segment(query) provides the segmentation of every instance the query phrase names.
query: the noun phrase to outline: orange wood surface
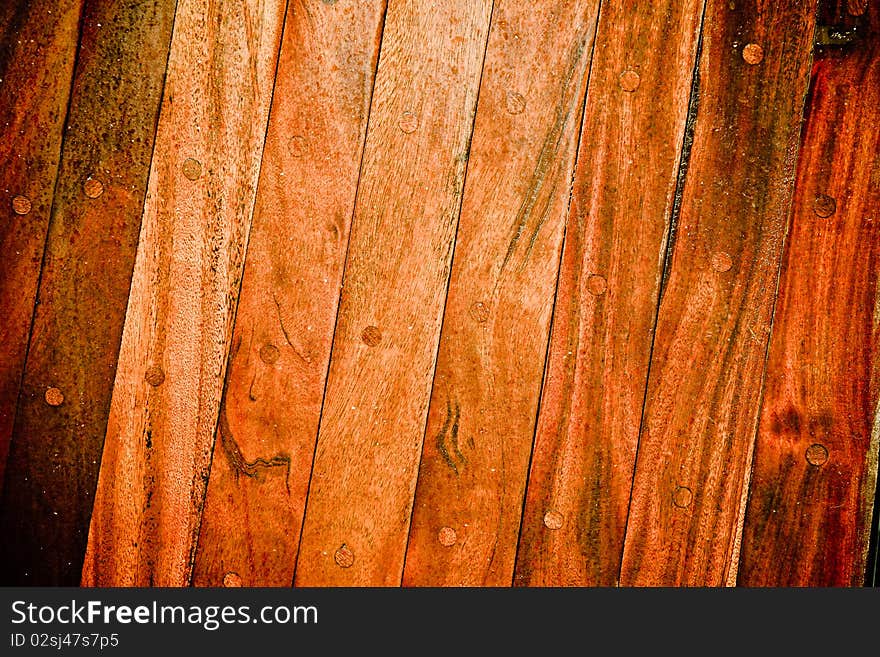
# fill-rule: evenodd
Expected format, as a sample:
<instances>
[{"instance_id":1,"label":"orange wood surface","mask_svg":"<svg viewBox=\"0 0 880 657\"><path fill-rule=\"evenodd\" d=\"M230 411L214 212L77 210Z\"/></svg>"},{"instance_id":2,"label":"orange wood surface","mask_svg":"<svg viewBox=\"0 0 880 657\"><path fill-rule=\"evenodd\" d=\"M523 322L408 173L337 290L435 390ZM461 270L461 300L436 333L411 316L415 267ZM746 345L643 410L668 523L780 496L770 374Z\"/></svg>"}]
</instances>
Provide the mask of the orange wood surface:
<instances>
[{"instance_id":1,"label":"orange wood surface","mask_svg":"<svg viewBox=\"0 0 880 657\"><path fill-rule=\"evenodd\" d=\"M226 579L249 585L288 586L292 582L336 317L336 313L386 3L382 0L345 5L312 0L291 0L288 10L234 335L193 579L196 585L219 585Z\"/></svg>"},{"instance_id":2,"label":"orange wood surface","mask_svg":"<svg viewBox=\"0 0 880 657\"><path fill-rule=\"evenodd\" d=\"M406 560L404 585L472 585L509 586L512 576L559 260L559 256L599 3L570 1L539 6L500 3L495 7L484 68L432 394Z\"/></svg>"},{"instance_id":3,"label":"orange wood surface","mask_svg":"<svg viewBox=\"0 0 880 657\"><path fill-rule=\"evenodd\" d=\"M286 5L283 0L250 0L240 3L216 3L205 0L180 0L176 13L166 81L114 389L82 580L84 585L183 585L189 581L220 403L226 361L250 225Z\"/></svg>"},{"instance_id":4,"label":"orange wood surface","mask_svg":"<svg viewBox=\"0 0 880 657\"><path fill-rule=\"evenodd\" d=\"M454 241L492 5L491 1L455 2L448 0L389 0L354 218L295 582L301 585L396 585L400 583Z\"/></svg>"},{"instance_id":5,"label":"orange wood surface","mask_svg":"<svg viewBox=\"0 0 880 657\"><path fill-rule=\"evenodd\" d=\"M664 254L675 190L693 74L703 5L702 1L653 3L639 12L628 2L603 2L554 315L553 332L524 517L515 584L520 585L612 585L617 581Z\"/></svg>"},{"instance_id":6,"label":"orange wood surface","mask_svg":"<svg viewBox=\"0 0 880 657\"><path fill-rule=\"evenodd\" d=\"M693 141L671 259L669 279L661 295L619 583L626 585L721 585L735 580L738 545L748 481L775 290L791 199L804 99L809 80L815 7L793 0L771 3L731 3L707 0L699 68L699 97Z\"/></svg>"},{"instance_id":7,"label":"orange wood surface","mask_svg":"<svg viewBox=\"0 0 880 657\"><path fill-rule=\"evenodd\" d=\"M745 520L739 584L761 586L857 586L863 584L877 470L880 385L880 296L878 290L880 267L880 101L880 6L873 4L864 20L855 20L842 11L822 17L824 25L843 25L848 18L860 35L851 45L820 49L814 65L809 107L798 169L794 206L771 339L749 502Z\"/></svg>"},{"instance_id":8,"label":"orange wood surface","mask_svg":"<svg viewBox=\"0 0 880 657\"><path fill-rule=\"evenodd\" d=\"M877 502L880 248L875 224L880 203L880 4L866 0L594 0L536 3L523 0L4 0L0 10L0 584L115 586L858 586L880 573Z\"/></svg>"},{"instance_id":9,"label":"orange wood surface","mask_svg":"<svg viewBox=\"0 0 880 657\"><path fill-rule=\"evenodd\" d=\"M5 317L0 327L0 491L2 486L28 341L61 149L62 130L67 111L83 0L46 1L17 0L5 2L0 7L0 167L3 172L3 183L0 187L0 251L7 256L0 259L0 306Z\"/></svg>"},{"instance_id":10,"label":"orange wood surface","mask_svg":"<svg viewBox=\"0 0 880 657\"><path fill-rule=\"evenodd\" d=\"M174 6L173 0L151 0L139 3L93 0L84 7L78 54L34 317L11 445L0 515L0 534L18 538L0 542L0 562L4 583L72 585L79 581L119 345L128 294L167 57Z\"/></svg>"}]
</instances>

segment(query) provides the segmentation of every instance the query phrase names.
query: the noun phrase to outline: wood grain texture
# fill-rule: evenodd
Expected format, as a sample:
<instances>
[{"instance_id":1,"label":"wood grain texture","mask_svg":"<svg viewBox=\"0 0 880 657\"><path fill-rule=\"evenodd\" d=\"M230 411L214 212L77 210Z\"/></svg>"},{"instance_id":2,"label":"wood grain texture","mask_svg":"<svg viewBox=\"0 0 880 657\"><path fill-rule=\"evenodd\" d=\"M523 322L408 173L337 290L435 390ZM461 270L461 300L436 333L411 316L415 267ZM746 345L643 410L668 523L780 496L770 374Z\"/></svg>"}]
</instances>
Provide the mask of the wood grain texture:
<instances>
[{"instance_id":1,"label":"wood grain texture","mask_svg":"<svg viewBox=\"0 0 880 657\"><path fill-rule=\"evenodd\" d=\"M620 578L621 585L720 585L734 581L740 534L778 271L791 201L803 103L809 80L815 5L797 1L732 3L708 0L699 70L699 104L668 282L663 290L656 329Z\"/></svg>"},{"instance_id":2,"label":"wood grain texture","mask_svg":"<svg viewBox=\"0 0 880 657\"><path fill-rule=\"evenodd\" d=\"M461 3L450 0L390 1L387 14L333 349L295 580L297 585L396 585L400 582L460 202L492 4L490 0Z\"/></svg>"},{"instance_id":3,"label":"wood grain texture","mask_svg":"<svg viewBox=\"0 0 880 657\"><path fill-rule=\"evenodd\" d=\"M880 5L869 7L873 25L858 21L859 38L845 47L820 49L813 69L812 86L798 169L794 205L774 321L743 541L739 584L761 586L858 586L863 584L876 479L880 392L880 215ZM847 15L833 14L822 23L844 25Z\"/></svg>"},{"instance_id":4,"label":"wood grain texture","mask_svg":"<svg viewBox=\"0 0 880 657\"><path fill-rule=\"evenodd\" d=\"M113 378L128 293L165 70L174 8L173 0L128 1L90 0L85 4L77 61L31 336L15 422L0 513L0 532L17 540L0 542L0 566L4 583L67 585L78 583L100 459Z\"/></svg>"},{"instance_id":5,"label":"wood grain texture","mask_svg":"<svg viewBox=\"0 0 880 657\"><path fill-rule=\"evenodd\" d=\"M251 218L286 4L285 0L249 0L239 3L216 3L209 0L180 0L176 11L167 76L109 418L82 580L83 585L187 585L211 457L236 302Z\"/></svg>"},{"instance_id":6,"label":"wood grain texture","mask_svg":"<svg viewBox=\"0 0 880 657\"><path fill-rule=\"evenodd\" d=\"M537 430L515 579L516 585L614 585L618 579L628 504L664 256L694 70L703 1L634 4L627 2L603 2L558 289L548 369Z\"/></svg>"},{"instance_id":7,"label":"wood grain texture","mask_svg":"<svg viewBox=\"0 0 880 657\"><path fill-rule=\"evenodd\" d=\"M500 3L494 8L456 243L406 558L403 585L460 586L509 586L512 576L561 247L599 2L564 2L535 6L529 3Z\"/></svg>"},{"instance_id":8,"label":"wood grain texture","mask_svg":"<svg viewBox=\"0 0 880 657\"><path fill-rule=\"evenodd\" d=\"M228 573L234 573L244 586L289 586L292 582L318 426L375 72L386 1L382 0L345 5L313 0L291 0L288 10L233 339L233 343L195 564L194 585L220 585Z\"/></svg>"},{"instance_id":9,"label":"wood grain texture","mask_svg":"<svg viewBox=\"0 0 880 657\"><path fill-rule=\"evenodd\" d=\"M71 87L82 0L14 0L0 5L0 169L3 173L0 188L0 252L6 255L0 259L0 306L3 316L0 326L0 491L2 487L33 312L61 149L62 130Z\"/></svg>"}]
</instances>

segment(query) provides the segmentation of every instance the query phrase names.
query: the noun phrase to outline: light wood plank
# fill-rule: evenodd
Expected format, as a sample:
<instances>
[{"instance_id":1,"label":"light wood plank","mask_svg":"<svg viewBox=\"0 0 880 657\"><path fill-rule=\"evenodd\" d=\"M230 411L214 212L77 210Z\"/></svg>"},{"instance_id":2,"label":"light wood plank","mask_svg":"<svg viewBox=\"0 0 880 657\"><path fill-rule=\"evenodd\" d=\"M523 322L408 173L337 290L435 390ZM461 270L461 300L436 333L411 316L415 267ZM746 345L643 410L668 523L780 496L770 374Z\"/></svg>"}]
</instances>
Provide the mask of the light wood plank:
<instances>
[{"instance_id":1,"label":"light wood plank","mask_svg":"<svg viewBox=\"0 0 880 657\"><path fill-rule=\"evenodd\" d=\"M185 585L189 579L217 420L234 313L249 230L286 3L282 0L253 0L220 4L206 0L180 0L176 13L166 83L114 389L82 581L83 585Z\"/></svg>"},{"instance_id":2,"label":"light wood plank","mask_svg":"<svg viewBox=\"0 0 880 657\"><path fill-rule=\"evenodd\" d=\"M318 0L291 0L288 10L240 298L227 377L195 565L194 584L206 586L234 582L249 586L289 586L292 582L329 358L386 2L328 3Z\"/></svg>"},{"instance_id":3,"label":"light wood plank","mask_svg":"<svg viewBox=\"0 0 880 657\"><path fill-rule=\"evenodd\" d=\"M599 3L570 1L537 5L525 2L498 3L494 9L463 201L407 551L403 584L443 586L507 586L511 583L555 289L564 222L566 216Z\"/></svg>"},{"instance_id":4,"label":"light wood plank","mask_svg":"<svg viewBox=\"0 0 880 657\"><path fill-rule=\"evenodd\" d=\"M736 564L773 304L791 200L804 97L809 81L815 6L799 1L733 3L711 0L707 1L699 69L699 104L668 282L663 291L656 329L620 578L621 585L721 585L735 581Z\"/></svg>"},{"instance_id":5,"label":"light wood plank","mask_svg":"<svg viewBox=\"0 0 880 657\"><path fill-rule=\"evenodd\" d=\"M492 5L491 0L475 0L465 3L448 0L390 0L388 8L331 361L295 581L299 585L398 585L401 579L405 549L467 157Z\"/></svg>"}]
</instances>

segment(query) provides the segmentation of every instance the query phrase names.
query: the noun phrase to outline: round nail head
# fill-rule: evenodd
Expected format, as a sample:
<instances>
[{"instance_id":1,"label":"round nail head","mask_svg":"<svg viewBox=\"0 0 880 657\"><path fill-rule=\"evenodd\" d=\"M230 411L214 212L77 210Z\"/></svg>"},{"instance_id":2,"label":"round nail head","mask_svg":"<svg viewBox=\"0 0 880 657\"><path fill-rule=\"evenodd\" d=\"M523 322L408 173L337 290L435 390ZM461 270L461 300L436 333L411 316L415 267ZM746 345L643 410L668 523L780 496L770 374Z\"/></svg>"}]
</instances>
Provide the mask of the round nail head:
<instances>
[{"instance_id":1,"label":"round nail head","mask_svg":"<svg viewBox=\"0 0 880 657\"><path fill-rule=\"evenodd\" d=\"M599 296L605 293L607 289L607 281L603 276L594 274L587 279L587 289L593 296Z\"/></svg>"},{"instance_id":2,"label":"round nail head","mask_svg":"<svg viewBox=\"0 0 880 657\"><path fill-rule=\"evenodd\" d=\"M685 486L678 486L673 493L673 504L679 508L686 508L690 506L693 496L691 489Z\"/></svg>"},{"instance_id":3,"label":"round nail head","mask_svg":"<svg viewBox=\"0 0 880 657\"><path fill-rule=\"evenodd\" d=\"M363 329L361 336L363 343L370 347L376 347L381 343L382 337L381 331L377 326L370 325Z\"/></svg>"},{"instance_id":4,"label":"round nail head","mask_svg":"<svg viewBox=\"0 0 880 657\"><path fill-rule=\"evenodd\" d=\"M289 144L289 149L292 156L296 158L300 158L305 154L307 146L307 142L305 137L301 135L296 135L291 138Z\"/></svg>"},{"instance_id":5,"label":"round nail head","mask_svg":"<svg viewBox=\"0 0 880 657\"><path fill-rule=\"evenodd\" d=\"M277 362L280 356L280 351L274 344L268 343L260 347L259 354L260 359L265 363L271 365Z\"/></svg>"},{"instance_id":6,"label":"round nail head","mask_svg":"<svg viewBox=\"0 0 880 657\"><path fill-rule=\"evenodd\" d=\"M472 319L478 323L485 323L489 317L489 310L485 303L479 301L472 304L469 310L469 313Z\"/></svg>"},{"instance_id":7,"label":"round nail head","mask_svg":"<svg viewBox=\"0 0 880 657\"><path fill-rule=\"evenodd\" d=\"M188 158L183 162L182 169L183 175L189 180L194 181L200 178L202 171L202 164L197 160L192 158Z\"/></svg>"},{"instance_id":8,"label":"round nail head","mask_svg":"<svg viewBox=\"0 0 880 657\"><path fill-rule=\"evenodd\" d=\"M96 178L90 177L84 182L84 192L87 197L93 199L100 197L104 191L104 187L102 182Z\"/></svg>"},{"instance_id":9,"label":"round nail head","mask_svg":"<svg viewBox=\"0 0 880 657\"><path fill-rule=\"evenodd\" d=\"M810 446L805 453L805 458L810 465L817 466L822 466L828 461L829 453L825 446L817 443Z\"/></svg>"},{"instance_id":10,"label":"round nail head","mask_svg":"<svg viewBox=\"0 0 880 657\"><path fill-rule=\"evenodd\" d=\"M242 586L242 580L240 576L236 573L230 571L225 574L223 580L223 586L229 588L237 588Z\"/></svg>"},{"instance_id":11,"label":"round nail head","mask_svg":"<svg viewBox=\"0 0 880 657\"><path fill-rule=\"evenodd\" d=\"M557 530L561 528L564 520L563 516L560 512L551 509L546 512L543 519L544 525L551 530Z\"/></svg>"},{"instance_id":12,"label":"round nail head","mask_svg":"<svg viewBox=\"0 0 880 657\"><path fill-rule=\"evenodd\" d=\"M18 195L12 198L12 208L16 215L27 215L31 211L32 207L31 201L26 196Z\"/></svg>"},{"instance_id":13,"label":"round nail head","mask_svg":"<svg viewBox=\"0 0 880 657\"><path fill-rule=\"evenodd\" d=\"M450 527L446 526L441 528L438 534L438 539L441 545L446 547L450 547L455 544L457 537L456 531Z\"/></svg>"},{"instance_id":14,"label":"round nail head","mask_svg":"<svg viewBox=\"0 0 880 657\"><path fill-rule=\"evenodd\" d=\"M405 111L401 116L399 122L399 126L402 132L409 134L415 132L418 127L418 118L412 111Z\"/></svg>"},{"instance_id":15,"label":"round nail head","mask_svg":"<svg viewBox=\"0 0 880 657\"><path fill-rule=\"evenodd\" d=\"M761 62L763 58L763 50L761 46L755 43L749 43L743 48L742 55L745 62L751 65L755 65Z\"/></svg>"},{"instance_id":16,"label":"round nail head","mask_svg":"<svg viewBox=\"0 0 880 657\"><path fill-rule=\"evenodd\" d=\"M730 255L725 252L717 252L711 256L711 266L716 272L723 273L729 271L732 267L733 261Z\"/></svg>"},{"instance_id":17,"label":"round nail head","mask_svg":"<svg viewBox=\"0 0 880 657\"><path fill-rule=\"evenodd\" d=\"M348 568L352 566L354 562L354 555L351 549L344 544L334 552L334 559L337 565L342 568Z\"/></svg>"},{"instance_id":18,"label":"round nail head","mask_svg":"<svg viewBox=\"0 0 880 657\"><path fill-rule=\"evenodd\" d=\"M836 200L831 196L824 194L818 194L815 199L813 208L816 215L822 218L827 218L834 214L836 210Z\"/></svg>"},{"instance_id":19,"label":"round nail head","mask_svg":"<svg viewBox=\"0 0 880 657\"><path fill-rule=\"evenodd\" d=\"M163 370L160 366L154 365L147 369L145 375L145 379L148 384L153 387L159 387L165 380L165 374Z\"/></svg>"},{"instance_id":20,"label":"round nail head","mask_svg":"<svg viewBox=\"0 0 880 657\"><path fill-rule=\"evenodd\" d=\"M526 106L526 101L522 94L512 91L508 91L506 97L506 111L512 115L517 115L522 113Z\"/></svg>"},{"instance_id":21,"label":"round nail head","mask_svg":"<svg viewBox=\"0 0 880 657\"><path fill-rule=\"evenodd\" d=\"M640 76L636 71L629 69L622 72L619 77L619 85L622 90L630 93L636 91L640 84Z\"/></svg>"},{"instance_id":22,"label":"round nail head","mask_svg":"<svg viewBox=\"0 0 880 657\"><path fill-rule=\"evenodd\" d=\"M46 390L45 395L45 400L48 405L55 407L60 406L64 401L64 396L60 389L56 387L51 387Z\"/></svg>"}]
</instances>

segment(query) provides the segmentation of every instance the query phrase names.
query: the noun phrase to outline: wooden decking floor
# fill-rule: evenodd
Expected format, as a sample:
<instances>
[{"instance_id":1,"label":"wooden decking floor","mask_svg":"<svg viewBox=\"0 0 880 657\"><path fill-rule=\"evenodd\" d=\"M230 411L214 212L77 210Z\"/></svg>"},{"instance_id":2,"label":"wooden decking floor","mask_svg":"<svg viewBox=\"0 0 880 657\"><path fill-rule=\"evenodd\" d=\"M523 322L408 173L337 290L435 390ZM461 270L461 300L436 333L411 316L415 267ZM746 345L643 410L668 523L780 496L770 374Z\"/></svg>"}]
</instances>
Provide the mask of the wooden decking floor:
<instances>
[{"instance_id":1,"label":"wooden decking floor","mask_svg":"<svg viewBox=\"0 0 880 657\"><path fill-rule=\"evenodd\" d=\"M454 0L7 0L0 4L0 536L0 584L101 586L857 586L872 581L880 406L880 4L869 0L780 1Z\"/></svg>"}]
</instances>

